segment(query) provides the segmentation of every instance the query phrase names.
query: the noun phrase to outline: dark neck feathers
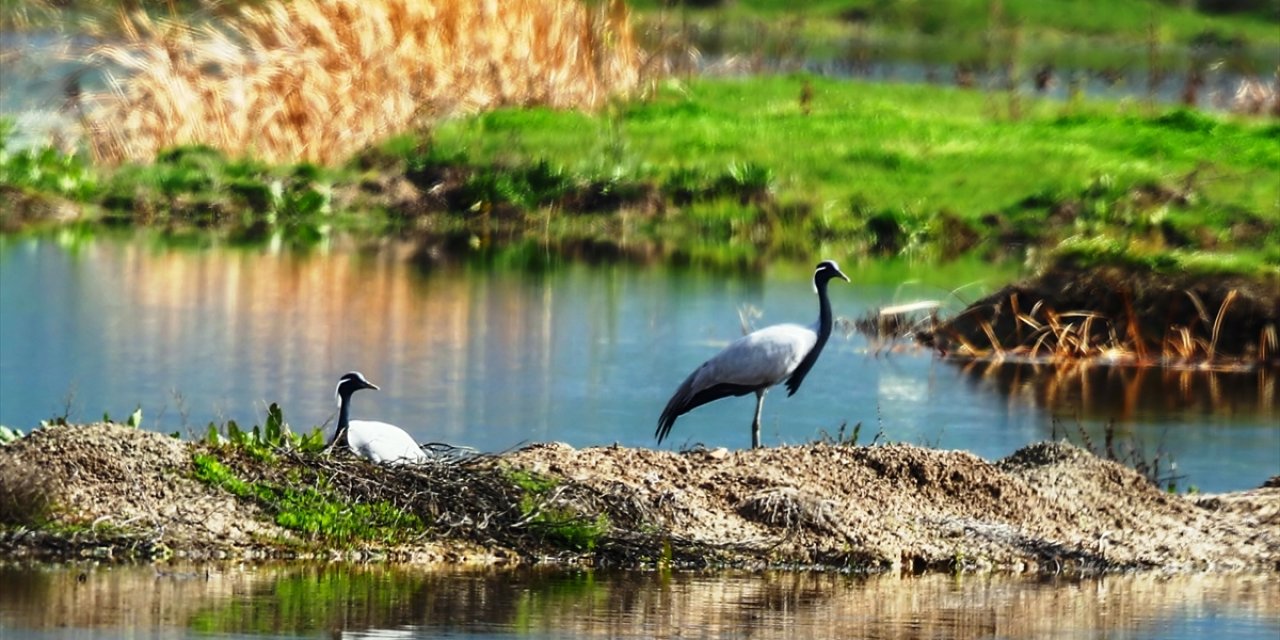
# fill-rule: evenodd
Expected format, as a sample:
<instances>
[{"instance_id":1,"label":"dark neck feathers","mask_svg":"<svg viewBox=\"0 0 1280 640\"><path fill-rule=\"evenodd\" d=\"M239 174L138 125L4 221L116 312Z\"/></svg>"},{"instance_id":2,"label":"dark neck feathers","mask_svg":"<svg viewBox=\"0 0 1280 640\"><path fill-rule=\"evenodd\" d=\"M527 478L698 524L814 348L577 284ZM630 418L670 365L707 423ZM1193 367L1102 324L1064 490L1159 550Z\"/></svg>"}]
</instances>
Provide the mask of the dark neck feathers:
<instances>
[{"instance_id":1,"label":"dark neck feathers","mask_svg":"<svg viewBox=\"0 0 1280 640\"><path fill-rule=\"evenodd\" d=\"M804 357L788 379L786 385L789 395L793 395L798 389L804 378L813 366L828 340L833 328L833 320L831 307L828 295L828 288L829 278L823 278L815 281L819 300L819 316L816 341L813 347Z\"/></svg>"}]
</instances>

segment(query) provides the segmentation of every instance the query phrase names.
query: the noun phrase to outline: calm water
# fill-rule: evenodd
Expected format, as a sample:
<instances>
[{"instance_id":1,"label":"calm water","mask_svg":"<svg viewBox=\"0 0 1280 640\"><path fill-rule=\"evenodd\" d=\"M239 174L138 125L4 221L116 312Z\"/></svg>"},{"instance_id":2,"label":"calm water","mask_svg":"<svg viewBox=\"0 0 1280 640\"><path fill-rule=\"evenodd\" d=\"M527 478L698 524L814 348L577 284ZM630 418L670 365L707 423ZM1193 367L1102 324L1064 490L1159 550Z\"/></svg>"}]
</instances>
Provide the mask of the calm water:
<instances>
[{"instance_id":1,"label":"calm water","mask_svg":"<svg viewBox=\"0 0 1280 640\"><path fill-rule=\"evenodd\" d=\"M43 419L69 412L73 420L93 420L108 412L119 420L141 405L146 429L199 434L210 421L236 420L245 426L261 422L269 402L279 402L296 430L327 422L334 416L333 388L340 373L358 368L383 389L356 395L354 415L398 423L418 438L497 451L536 441L563 441L575 446L607 445L652 446L655 422L668 396L688 372L741 332L739 309L757 308L756 326L783 321L811 322L817 315L807 266L772 269L762 275L651 268L570 266L538 274L512 269L455 268L426 274L392 251L295 253L257 249L181 249L140 239L54 240L0 240L0 424L29 430ZM880 439L966 449L993 460L1060 431L1097 433L1109 421L1152 453L1161 448L1176 461L1184 483L1208 491L1251 488L1280 471L1280 426L1275 376L1085 369L961 367L920 352L875 352L861 337L835 337L796 397L777 389L766 398L763 435L766 445L802 443L862 422L861 442ZM716 402L680 419L667 446L748 446L753 397ZM835 314L850 318L890 302L946 295L946 287L871 285L865 269L845 264L854 284L832 283Z\"/></svg>"},{"instance_id":2,"label":"calm water","mask_svg":"<svg viewBox=\"0 0 1280 640\"><path fill-rule=\"evenodd\" d=\"M68 567L52 569L0 569L0 635L9 638L162 636L179 637L191 634L233 636L389 638L393 637L544 638L1018 638L1057 639L1093 638L1175 640L1211 637L1218 639L1275 638L1280 632L1280 582L1272 576L1118 576L1092 580L1030 580L984 577L864 577L816 573L637 573L539 570L437 571L358 566L254 567Z\"/></svg>"}]
</instances>

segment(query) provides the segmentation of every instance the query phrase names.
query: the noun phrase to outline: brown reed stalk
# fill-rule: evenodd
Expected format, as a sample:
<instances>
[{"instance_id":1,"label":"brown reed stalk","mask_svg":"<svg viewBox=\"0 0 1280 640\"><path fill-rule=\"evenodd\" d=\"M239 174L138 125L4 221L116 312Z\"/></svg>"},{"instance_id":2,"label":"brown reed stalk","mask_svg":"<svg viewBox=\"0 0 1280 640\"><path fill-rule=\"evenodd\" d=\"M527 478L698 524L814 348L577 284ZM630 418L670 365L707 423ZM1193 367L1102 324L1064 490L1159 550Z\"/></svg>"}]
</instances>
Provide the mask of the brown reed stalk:
<instances>
[{"instance_id":1,"label":"brown reed stalk","mask_svg":"<svg viewBox=\"0 0 1280 640\"><path fill-rule=\"evenodd\" d=\"M1039 332L1040 334L1039 338L1035 341L1030 354L1032 358L1037 357L1041 348L1049 338L1054 335L1052 329L1046 326Z\"/></svg>"},{"instance_id":2,"label":"brown reed stalk","mask_svg":"<svg viewBox=\"0 0 1280 640\"><path fill-rule=\"evenodd\" d=\"M1205 305L1203 303L1195 292L1191 290L1185 290L1185 292L1197 310L1199 318L1206 328L1210 326L1210 322Z\"/></svg>"},{"instance_id":3,"label":"brown reed stalk","mask_svg":"<svg viewBox=\"0 0 1280 640\"><path fill-rule=\"evenodd\" d=\"M1277 332L1274 324L1268 323L1260 332L1258 357L1260 361L1266 362L1270 355L1280 347L1280 339L1277 338Z\"/></svg>"},{"instance_id":4,"label":"brown reed stalk","mask_svg":"<svg viewBox=\"0 0 1280 640\"><path fill-rule=\"evenodd\" d=\"M1003 356L1005 351L994 332L992 325L989 321L984 320L979 324L987 336L994 351L997 356Z\"/></svg>"},{"instance_id":5,"label":"brown reed stalk","mask_svg":"<svg viewBox=\"0 0 1280 640\"><path fill-rule=\"evenodd\" d=\"M1207 355L1207 360L1211 362L1215 356L1222 323L1228 308L1238 295L1238 290L1232 289L1225 297L1220 306L1212 326L1211 337L1208 348Z\"/></svg>"},{"instance_id":6,"label":"brown reed stalk","mask_svg":"<svg viewBox=\"0 0 1280 640\"><path fill-rule=\"evenodd\" d=\"M591 10L577 0L505 0L501 3L460 0L278 0L244 9L238 18L204 28L135 14L123 19L123 40L97 49L94 58L123 70L107 94L94 96L89 135L93 154L103 162L150 161L160 149L183 144L208 144L234 155L249 154L268 161L336 162L380 139L447 115L511 105L544 105L556 108L599 108L613 95L627 95L638 87L640 55L631 32L629 10L621 0Z\"/></svg>"}]
</instances>

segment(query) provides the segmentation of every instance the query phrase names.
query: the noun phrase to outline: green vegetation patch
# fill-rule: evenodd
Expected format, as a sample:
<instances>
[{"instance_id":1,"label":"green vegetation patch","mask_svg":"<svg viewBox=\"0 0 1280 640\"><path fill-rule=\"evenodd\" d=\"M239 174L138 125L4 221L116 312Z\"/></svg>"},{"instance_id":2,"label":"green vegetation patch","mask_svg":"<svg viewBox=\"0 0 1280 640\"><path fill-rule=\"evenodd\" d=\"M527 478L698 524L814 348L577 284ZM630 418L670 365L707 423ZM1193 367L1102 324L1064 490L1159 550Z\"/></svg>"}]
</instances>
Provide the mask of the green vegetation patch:
<instances>
[{"instance_id":1,"label":"green vegetation patch","mask_svg":"<svg viewBox=\"0 0 1280 640\"><path fill-rule=\"evenodd\" d=\"M363 503L345 501L337 497L326 484L298 488L266 482L251 482L241 479L214 454L198 453L193 458L195 478L241 498L255 501L273 515L276 524L300 534L313 541L342 546L363 542L374 542L388 544L405 541L424 530L424 523L415 515L404 511L387 502Z\"/></svg>"},{"instance_id":2,"label":"green vegetation patch","mask_svg":"<svg viewBox=\"0 0 1280 640\"><path fill-rule=\"evenodd\" d=\"M1094 64L1124 65L1143 60L1146 43L1190 45L1216 44L1233 53L1227 63L1238 64L1242 53L1252 48L1255 59L1266 60L1268 50L1280 45L1280 7L1270 0L1119 0L1074 0L1070 2L1045 2L1038 0L957 0L945 2L897 2L890 0L818 0L799 4L782 0L700 0L676 5L656 0L640 0L630 3L639 10L639 23L646 29L667 35L680 29L704 51L711 54L840 55L845 43L863 41L881 55L900 53L899 48L932 62L950 62L986 57L989 37L997 29L1017 29L1024 47L1065 67L1084 60Z\"/></svg>"},{"instance_id":3,"label":"green vegetation patch","mask_svg":"<svg viewBox=\"0 0 1280 640\"><path fill-rule=\"evenodd\" d=\"M601 540L609 531L612 525L610 518L604 513L598 513L594 516L586 515L581 507L572 500L562 499L555 489L561 486L561 481L554 477L520 469L506 471L510 481L523 492L518 502L522 524L546 542L558 547L577 552L593 552Z\"/></svg>"},{"instance_id":4,"label":"green vegetation patch","mask_svg":"<svg viewBox=\"0 0 1280 640\"><path fill-rule=\"evenodd\" d=\"M967 257L1023 262L1030 250L1041 257L1097 237L1115 245L1122 258L1155 265L1179 263L1181 254L1243 273L1274 273L1280 266L1280 132L1274 124L1183 109L1155 109L1133 103L1061 102L954 88L876 84L799 76L669 82L644 101L614 104L597 114L545 109L509 109L449 120L429 132L398 136L338 167L267 167L199 146L165 151L152 166L128 166L84 180L83 190L57 190L59 180L12 165L0 185L80 201L106 221L155 226L175 237L212 231L239 242L282 240L304 247L323 242L337 230L375 235L410 233L423 244L423 256L474 257L532 268L561 256L607 259L631 258L718 267L756 266L774 260L808 262L818 256L898 258L927 263ZM49 169L77 164L25 158Z\"/></svg>"},{"instance_id":5,"label":"green vegetation patch","mask_svg":"<svg viewBox=\"0 0 1280 640\"><path fill-rule=\"evenodd\" d=\"M1268 248L1280 240L1280 182L1266 178L1280 173L1280 139L1270 125L1180 109L1149 111L1137 105L1022 101L1014 118L1004 96L951 88L885 85L800 77L692 81L667 86L649 100L622 106L595 117L543 110L503 111L444 123L433 133L431 152L436 157L463 157L476 167L560 167L560 175L613 176L619 183L651 183L663 197L655 215L632 217L625 237L660 241L671 256L734 262L739 255L809 259L816 255L875 255L937 260L970 253L992 256L1029 246L1051 248L1075 236L1115 238L1128 251L1150 255L1172 250L1236 254L1244 271L1276 267Z\"/></svg>"}]
</instances>

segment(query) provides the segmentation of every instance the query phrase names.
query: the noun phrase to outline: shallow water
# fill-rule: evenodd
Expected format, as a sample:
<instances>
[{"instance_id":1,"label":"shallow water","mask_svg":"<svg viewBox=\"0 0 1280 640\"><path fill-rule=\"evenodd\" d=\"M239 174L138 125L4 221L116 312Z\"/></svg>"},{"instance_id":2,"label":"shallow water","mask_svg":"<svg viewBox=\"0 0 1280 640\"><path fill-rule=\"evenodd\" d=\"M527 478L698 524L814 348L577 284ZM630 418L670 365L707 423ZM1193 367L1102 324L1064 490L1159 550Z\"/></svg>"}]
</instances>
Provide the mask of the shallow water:
<instances>
[{"instance_id":1,"label":"shallow water","mask_svg":"<svg viewBox=\"0 0 1280 640\"><path fill-rule=\"evenodd\" d=\"M741 573L560 571L539 569L450 571L343 565L245 568L234 566L0 568L0 635L10 638L218 635L222 636L329 637L610 638L708 637L713 638L1120 638L1177 640L1187 638L1274 638L1280 631L1280 582L1272 576L1120 576L1080 580L942 576L856 576L811 572Z\"/></svg>"},{"instance_id":2,"label":"shallow water","mask_svg":"<svg viewBox=\"0 0 1280 640\"><path fill-rule=\"evenodd\" d=\"M178 248L144 239L0 239L0 424L28 430L42 419L70 413L71 420L122 419L141 405L144 428L199 436L210 421L237 420L243 427L262 422L269 402L279 402L294 429L306 429L334 418L333 388L340 373L358 368L383 389L356 395L353 415L398 423L418 438L497 451L536 441L563 441L575 446L607 445L654 446L654 424L668 396L692 369L741 332L739 309L756 308L755 326L786 321L811 322L817 315L808 266L772 268L761 274L629 266L567 266L551 270L463 267L424 272L394 252L318 251L308 254L268 249ZM959 366L923 352L874 349L860 336L835 336L798 394L789 398L781 388L767 395L763 420L765 445L804 443L861 423L860 443L886 440L969 450L991 460L1057 434L1101 443L1105 423L1143 448L1146 456L1176 461L1180 487L1212 491L1249 488L1280 472L1280 423L1274 374L1192 374L1096 368L1066 370ZM941 298L967 274L952 273L957 282L938 283L939 269L925 272L937 285L889 286L879 266L846 264L854 283L833 282L831 292L836 315L853 318L879 305L926 297ZM679 419L666 446L747 447L754 399L750 396L715 402ZM985 286L1003 285L1004 274ZM962 295L978 297L980 285Z\"/></svg>"}]
</instances>

